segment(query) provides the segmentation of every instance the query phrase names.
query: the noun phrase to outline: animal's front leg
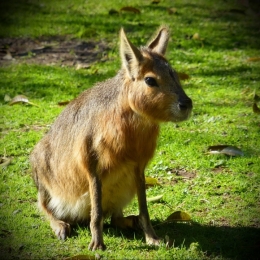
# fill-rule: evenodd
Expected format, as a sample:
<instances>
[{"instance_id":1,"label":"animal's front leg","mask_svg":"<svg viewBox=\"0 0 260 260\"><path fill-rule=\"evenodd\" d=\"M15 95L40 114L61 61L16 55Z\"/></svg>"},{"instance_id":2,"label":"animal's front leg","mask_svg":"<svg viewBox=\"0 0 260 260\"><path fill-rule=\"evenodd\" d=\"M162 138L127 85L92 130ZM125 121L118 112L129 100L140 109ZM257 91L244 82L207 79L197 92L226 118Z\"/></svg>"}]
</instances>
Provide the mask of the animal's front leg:
<instances>
[{"instance_id":1,"label":"animal's front leg","mask_svg":"<svg viewBox=\"0 0 260 260\"><path fill-rule=\"evenodd\" d=\"M103 220L102 203L102 199L101 182L98 177L98 176L94 175L96 176L91 176L89 183L91 202L91 217L90 226L92 237L92 239L89 245L89 249L94 251L98 249L105 250L105 246L103 240Z\"/></svg>"},{"instance_id":2,"label":"animal's front leg","mask_svg":"<svg viewBox=\"0 0 260 260\"><path fill-rule=\"evenodd\" d=\"M160 244L160 240L156 234L151 224L147 206L146 196L145 185L145 180L144 171L139 169L136 169L136 173L135 174L136 178L137 192L139 208L139 224L143 230L145 235L146 241L147 244L154 245L158 245Z\"/></svg>"}]
</instances>

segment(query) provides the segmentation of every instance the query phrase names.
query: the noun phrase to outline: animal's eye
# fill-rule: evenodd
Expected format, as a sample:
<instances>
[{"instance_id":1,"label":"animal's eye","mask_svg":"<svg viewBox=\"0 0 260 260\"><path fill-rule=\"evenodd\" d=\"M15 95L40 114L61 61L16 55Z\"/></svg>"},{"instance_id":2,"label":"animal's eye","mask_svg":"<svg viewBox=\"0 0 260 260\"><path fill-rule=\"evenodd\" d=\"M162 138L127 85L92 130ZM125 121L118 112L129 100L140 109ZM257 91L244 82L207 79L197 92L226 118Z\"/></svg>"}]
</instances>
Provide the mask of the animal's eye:
<instances>
[{"instance_id":1,"label":"animal's eye","mask_svg":"<svg viewBox=\"0 0 260 260\"><path fill-rule=\"evenodd\" d=\"M158 87L158 85L155 79L151 77L145 77L144 79L146 84L151 87Z\"/></svg>"}]
</instances>

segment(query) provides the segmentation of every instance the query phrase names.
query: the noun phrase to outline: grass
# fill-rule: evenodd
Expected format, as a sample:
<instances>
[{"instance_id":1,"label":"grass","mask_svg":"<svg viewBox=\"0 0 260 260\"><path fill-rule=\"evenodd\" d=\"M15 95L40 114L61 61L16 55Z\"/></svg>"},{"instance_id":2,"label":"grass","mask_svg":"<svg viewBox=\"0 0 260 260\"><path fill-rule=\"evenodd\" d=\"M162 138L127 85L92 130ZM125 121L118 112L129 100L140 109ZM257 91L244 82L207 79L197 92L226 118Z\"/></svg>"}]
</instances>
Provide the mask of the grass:
<instances>
[{"instance_id":1,"label":"grass","mask_svg":"<svg viewBox=\"0 0 260 260\"><path fill-rule=\"evenodd\" d=\"M260 94L260 62L248 62L249 57L259 57L260 40L257 1L250 1L250 9L231 1L161 1L156 5L149 1L120 1L110 0L103 3L95 1L50 1L11 1L0 2L0 37L29 37L35 39L43 37L65 36L71 39L105 41L110 46L106 62L94 62L89 69L75 70L75 67L64 67L57 65L40 65L26 63L30 55L19 62L14 62L7 66L0 67L0 116L1 130L0 151L1 157L13 158L11 164L2 168L0 176L0 254L3 259L60 259L77 255L93 256L97 253L88 252L87 246L90 240L90 231L88 227L77 226L74 230L73 236L64 242L59 241L54 237L47 221L36 209L37 192L31 179L28 157L34 146L49 128L50 125L63 108L56 104L61 101L71 100L82 91L97 82L113 76L120 67L120 61L118 53L118 31L122 25L134 43L142 46L161 23L167 24L173 33L169 46L167 57L176 70L188 74L191 78L182 82L184 89L194 102L193 116L189 121L176 125L170 123L162 125L157 151L147 170L147 175L158 179L163 185L147 189L147 197L163 195L162 201L152 203L148 205L152 221L159 236L163 237L167 235L174 240L174 247L167 248L163 245L156 249L145 245L142 233L112 229L106 222L103 235L108 249L97 254L104 259L259 259L260 225L260 119L258 114L253 113L252 106L254 93ZM212 155L207 153L207 147L217 144L228 144L241 148L245 155L241 157L230 157L223 155ZM186 212L192 217L193 223L162 223L170 214L178 209ZM10 106L4 101L4 95L14 96L23 94L40 107L22 104ZM139 9L142 14L124 13L110 15L108 10L116 10L129 5ZM126 214L137 214L137 203L135 199L126 210ZM176 8L175 13L168 15L168 8ZM199 40L192 39L195 33L199 33Z\"/></svg>"}]
</instances>

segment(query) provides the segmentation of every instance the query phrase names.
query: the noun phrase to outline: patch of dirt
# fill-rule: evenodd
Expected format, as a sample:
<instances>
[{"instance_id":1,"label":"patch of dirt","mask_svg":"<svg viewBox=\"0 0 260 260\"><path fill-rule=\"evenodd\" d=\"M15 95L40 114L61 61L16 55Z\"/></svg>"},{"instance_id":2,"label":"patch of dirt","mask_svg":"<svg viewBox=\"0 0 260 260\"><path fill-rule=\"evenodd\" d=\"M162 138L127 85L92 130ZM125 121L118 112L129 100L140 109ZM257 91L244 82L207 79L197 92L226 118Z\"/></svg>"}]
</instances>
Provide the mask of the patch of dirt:
<instances>
[{"instance_id":1,"label":"patch of dirt","mask_svg":"<svg viewBox=\"0 0 260 260\"><path fill-rule=\"evenodd\" d=\"M188 171L184 168L175 168L177 169L172 169L171 172L172 174L185 179L192 179L196 177L196 173L194 172Z\"/></svg>"},{"instance_id":2,"label":"patch of dirt","mask_svg":"<svg viewBox=\"0 0 260 260\"><path fill-rule=\"evenodd\" d=\"M189 171L184 168L173 168L175 169L170 169L168 172L169 177L164 177L158 178L159 182L162 184L170 185L174 185L180 181L187 181L191 180L196 177L196 172L192 171Z\"/></svg>"},{"instance_id":3,"label":"patch of dirt","mask_svg":"<svg viewBox=\"0 0 260 260\"><path fill-rule=\"evenodd\" d=\"M109 48L107 43L103 41L99 42L89 41L88 42L76 39L69 39L66 37L51 37L47 38L42 37L37 39L23 38L8 38L0 39L0 67L12 63L20 63L22 62L49 65L74 66L77 68L87 68L96 61L106 61L106 53Z\"/></svg>"}]
</instances>

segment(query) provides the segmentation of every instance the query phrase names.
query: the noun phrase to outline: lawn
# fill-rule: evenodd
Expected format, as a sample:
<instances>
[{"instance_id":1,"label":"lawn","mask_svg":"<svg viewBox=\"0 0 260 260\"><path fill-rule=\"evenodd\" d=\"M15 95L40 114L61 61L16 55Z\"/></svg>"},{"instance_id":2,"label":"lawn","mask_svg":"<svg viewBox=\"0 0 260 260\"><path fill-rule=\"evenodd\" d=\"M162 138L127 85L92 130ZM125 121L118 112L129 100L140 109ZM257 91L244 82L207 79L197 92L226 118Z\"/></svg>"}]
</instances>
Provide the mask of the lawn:
<instances>
[{"instance_id":1,"label":"lawn","mask_svg":"<svg viewBox=\"0 0 260 260\"><path fill-rule=\"evenodd\" d=\"M260 104L260 9L258 1L215 1L199 0L123 1L109 0L105 1L81 0L68 1L48 0L10 0L0 2L0 128L1 132L0 149L1 164L0 175L0 259L76 259L78 255L85 259L260 259ZM48 130L54 120L68 102L95 83L114 76L120 67L118 40L119 29L123 26L134 45L145 45L155 31L162 23L168 25L171 31L171 38L166 56L171 64L179 73L183 87L193 101L194 107L192 116L188 121L177 124L169 123L161 125L161 132L156 152L146 171L146 175L155 179L160 184L147 188L147 198L162 196L160 200L148 202L148 207L154 229L159 236L174 241L170 248L163 243L158 247L152 247L145 244L142 232L116 229L105 223L104 238L107 247L106 251L90 252L87 248L91 238L89 226L75 226L71 237L64 241L57 240L44 216L37 209L37 191L31 177L29 155L35 145ZM189 214L191 221L164 221L176 210ZM210 152L209 146L230 145L232 155ZM137 199L125 209L125 215L138 214ZM30 102L16 102L11 100L18 95L25 95Z\"/></svg>"}]
</instances>

